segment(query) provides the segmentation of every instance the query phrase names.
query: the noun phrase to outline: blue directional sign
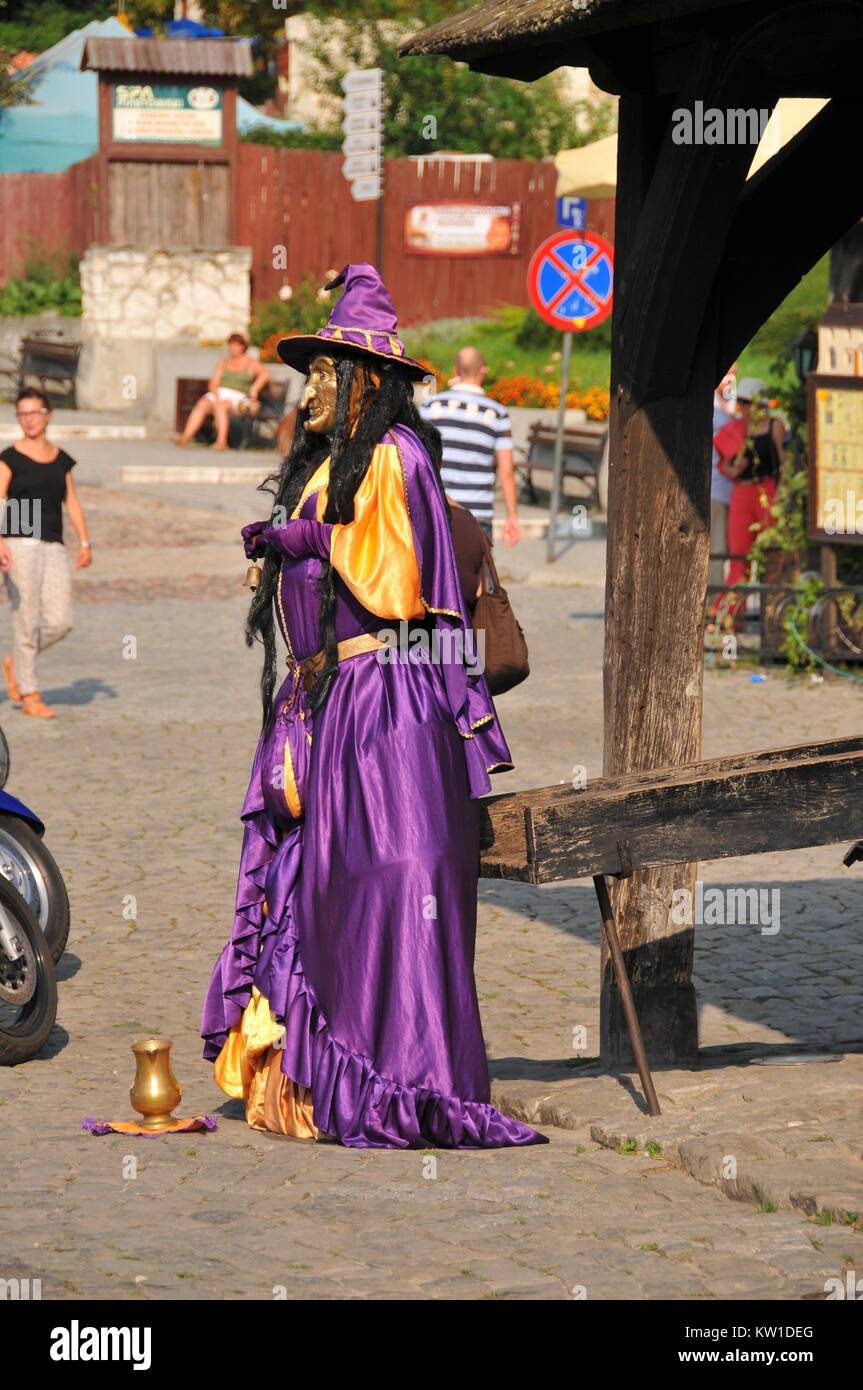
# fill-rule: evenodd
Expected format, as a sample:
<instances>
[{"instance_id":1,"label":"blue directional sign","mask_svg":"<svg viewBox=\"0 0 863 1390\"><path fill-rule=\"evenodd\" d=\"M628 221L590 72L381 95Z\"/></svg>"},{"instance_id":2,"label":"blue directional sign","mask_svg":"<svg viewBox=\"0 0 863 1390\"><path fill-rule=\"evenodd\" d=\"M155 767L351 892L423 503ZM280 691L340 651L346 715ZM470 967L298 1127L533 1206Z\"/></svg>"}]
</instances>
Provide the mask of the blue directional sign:
<instances>
[{"instance_id":1,"label":"blue directional sign","mask_svg":"<svg viewBox=\"0 0 863 1390\"><path fill-rule=\"evenodd\" d=\"M612 310L614 252L611 244L597 233L562 231L549 238L538 247L532 258L528 272L528 288L533 306L543 319L554 327L564 332L583 331L597 326L608 318Z\"/></svg>"},{"instance_id":2,"label":"blue directional sign","mask_svg":"<svg viewBox=\"0 0 863 1390\"><path fill-rule=\"evenodd\" d=\"M559 227L577 230L584 230L586 226L587 204L585 199L568 195L557 197L556 204L556 220Z\"/></svg>"}]
</instances>

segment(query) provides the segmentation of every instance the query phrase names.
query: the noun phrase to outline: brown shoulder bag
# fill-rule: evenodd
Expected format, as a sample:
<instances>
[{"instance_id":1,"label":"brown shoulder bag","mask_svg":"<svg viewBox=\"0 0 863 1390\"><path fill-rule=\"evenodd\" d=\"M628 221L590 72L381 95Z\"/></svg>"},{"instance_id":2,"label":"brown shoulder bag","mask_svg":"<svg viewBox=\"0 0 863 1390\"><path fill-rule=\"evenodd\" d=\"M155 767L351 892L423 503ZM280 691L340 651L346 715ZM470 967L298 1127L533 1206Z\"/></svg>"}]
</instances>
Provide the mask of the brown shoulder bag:
<instances>
[{"instance_id":1,"label":"brown shoulder bag","mask_svg":"<svg viewBox=\"0 0 863 1390\"><path fill-rule=\"evenodd\" d=\"M492 696L502 694L524 681L530 673L527 645L521 628L512 609L507 593L500 582L492 554L491 544L486 540L482 571L482 588L475 605L472 622L475 633L483 633L484 651L484 671Z\"/></svg>"}]
</instances>

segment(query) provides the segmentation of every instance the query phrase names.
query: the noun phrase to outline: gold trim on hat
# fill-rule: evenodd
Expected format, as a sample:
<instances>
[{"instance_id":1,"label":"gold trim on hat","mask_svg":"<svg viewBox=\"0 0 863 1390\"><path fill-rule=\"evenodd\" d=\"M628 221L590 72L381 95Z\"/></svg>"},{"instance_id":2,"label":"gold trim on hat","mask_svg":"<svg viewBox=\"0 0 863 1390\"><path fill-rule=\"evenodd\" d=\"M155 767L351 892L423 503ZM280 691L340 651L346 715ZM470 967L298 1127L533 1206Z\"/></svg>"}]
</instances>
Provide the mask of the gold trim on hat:
<instances>
[{"instance_id":1,"label":"gold trim on hat","mask_svg":"<svg viewBox=\"0 0 863 1390\"><path fill-rule=\"evenodd\" d=\"M408 355L403 343L396 334L384 329L370 329L349 325L326 325L314 334L289 333L277 341L277 350L282 357L282 345L299 344L303 352L314 353L311 345L333 343L354 348L359 351L367 351L376 356L403 361L412 370L418 372L424 377L432 374L430 370ZM389 350L374 348L372 341L373 337L384 337L388 342ZM362 335L366 340L364 345L345 338L344 334Z\"/></svg>"},{"instance_id":2,"label":"gold trim on hat","mask_svg":"<svg viewBox=\"0 0 863 1390\"><path fill-rule=\"evenodd\" d=\"M378 351L372 346L371 337L385 337L388 341L392 352L397 355L402 355L404 351L404 345L397 335L387 330L379 329L369 329L364 327L352 325L341 325L330 328L328 324L320 333L330 332L333 337L341 341L343 332L361 334L365 337L367 346L370 351Z\"/></svg>"}]
</instances>

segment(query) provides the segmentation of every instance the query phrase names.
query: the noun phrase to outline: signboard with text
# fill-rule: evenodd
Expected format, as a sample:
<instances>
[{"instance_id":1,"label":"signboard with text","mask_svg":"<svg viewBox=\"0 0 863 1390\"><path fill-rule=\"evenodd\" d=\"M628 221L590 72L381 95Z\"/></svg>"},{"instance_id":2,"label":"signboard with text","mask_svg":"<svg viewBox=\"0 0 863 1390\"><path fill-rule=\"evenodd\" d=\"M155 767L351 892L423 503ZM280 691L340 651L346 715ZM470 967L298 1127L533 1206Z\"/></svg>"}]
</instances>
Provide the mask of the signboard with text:
<instances>
[{"instance_id":1,"label":"signboard with text","mask_svg":"<svg viewBox=\"0 0 863 1390\"><path fill-rule=\"evenodd\" d=\"M112 137L115 142L166 143L186 143L202 145L221 145L223 137L222 91L216 86L206 84L116 83L113 89L112 112Z\"/></svg>"},{"instance_id":2,"label":"signboard with text","mask_svg":"<svg viewBox=\"0 0 863 1390\"><path fill-rule=\"evenodd\" d=\"M404 229L404 247L409 254L453 257L515 255L519 250L521 207L519 203L497 204L482 204L474 202L434 201L411 205L406 209Z\"/></svg>"},{"instance_id":3,"label":"signboard with text","mask_svg":"<svg viewBox=\"0 0 863 1390\"><path fill-rule=\"evenodd\" d=\"M345 137L342 146L343 159L342 172L351 185L353 201L376 201L382 196L382 136L383 72L380 68L350 70L341 81L344 94L342 128Z\"/></svg>"},{"instance_id":4,"label":"signboard with text","mask_svg":"<svg viewBox=\"0 0 863 1390\"><path fill-rule=\"evenodd\" d=\"M585 230L587 223L587 204L585 199L570 195L563 195L556 198L556 221L560 227L576 230Z\"/></svg>"},{"instance_id":5,"label":"signboard with text","mask_svg":"<svg viewBox=\"0 0 863 1390\"><path fill-rule=\"evenodd\" d=\"M809 399L809 454L808 533L810 540L838 544L863 544L863 378L812 374L808 377Z\"/></svg>"}]
</instances>

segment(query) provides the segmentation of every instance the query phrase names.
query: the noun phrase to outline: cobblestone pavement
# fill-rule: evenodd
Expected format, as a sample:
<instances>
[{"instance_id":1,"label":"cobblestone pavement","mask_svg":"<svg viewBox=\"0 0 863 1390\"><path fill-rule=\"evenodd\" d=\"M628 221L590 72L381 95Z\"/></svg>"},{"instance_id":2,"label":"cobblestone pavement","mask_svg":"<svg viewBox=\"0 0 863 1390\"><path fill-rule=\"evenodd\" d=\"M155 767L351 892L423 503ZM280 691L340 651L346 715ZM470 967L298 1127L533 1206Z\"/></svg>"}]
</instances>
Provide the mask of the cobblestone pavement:
<instances>
[{"instance_id":1,"label":"cobblestone pavement","mask_svg":"<svg viewBox=\"0 0 863 1390\"><path fill-rule=\"evenodd\" d=\"M0 703L12 755L10 789L45 816L48 843L66 875L74 913L70 948L61 965L58 1025L46 1053L25 1066L0 1071L0 1159L5 1195L2 1277L42 1277L44 1297L198 1298L343 1297L378 1298L821 1298L826 1280L861 1265L861 1057L842 1046L843 1061L772 1069L742 1064L800 1044L834 1047L861 1037L859 870L842 869L840 847L701 866L704 883L781 888L781 931L771 936L749 926L699 927L696 964L705 1064L697 1071L657 1076L665 1117L647 1123L631 1080L596 1074L599 929L592 895L582 883L532 890L517 884L481 883L477 978L497 1100L540 1118L549 1146L489 1153L366 1153L280 1140L248 1131L239 1104L224 1101L201 1058L197 1032L202 992L230 925L240 833L237 816L257 731L257 659L242 642L244 568L236 528L264 510L250 488L116 488L100 445L76 448L95 546L94 569L75 579L76 630L41 662L43 692L62 717L42 725ZM502 558L531 648L533 676L499 703L518 771L496 778L496 790L570 779L575 764L600 772L601 543L589 542L549 573L540 541ZM852 683L796 684L773 672L757 686L741 671L706 675L705 755L839 735L859 726L860 695ZM185 1114L217 1113L219 1130L152 1141L84 1135L81 1117L128 1118L133 1040L152 1033L172 1037ZM730 1153L741 1162L736 1180L721 1166Z\"/></svg>"}]
</instances>

